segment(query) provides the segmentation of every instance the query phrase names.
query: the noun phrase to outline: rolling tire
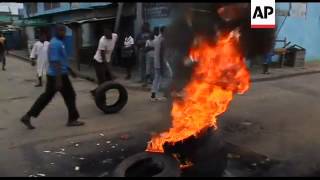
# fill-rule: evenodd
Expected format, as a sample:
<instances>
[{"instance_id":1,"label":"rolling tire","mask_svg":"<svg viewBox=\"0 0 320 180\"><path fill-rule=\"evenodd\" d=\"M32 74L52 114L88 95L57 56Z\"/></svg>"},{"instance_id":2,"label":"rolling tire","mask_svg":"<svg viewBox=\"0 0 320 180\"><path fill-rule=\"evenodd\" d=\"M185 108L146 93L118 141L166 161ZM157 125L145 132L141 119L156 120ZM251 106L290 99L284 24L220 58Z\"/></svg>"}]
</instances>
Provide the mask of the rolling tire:
<instances>
[{"instance_id":1,"label":"rolling tire","mask_svg":"<svg viewBox=\"0 0 320 180\"><path fill-rule=\"evenodd\" d=\"M116 113L123 109L123 107L127 104L128 98L128 94L126 89L125 88L125 87L118 83L112 82L105 82L98 87L95 94L95 102L98 108L102 110L105 114L109 114ZM112 90L110 89L114 89L118 90L119 94L119 98L115 103L111 105L107 105L107 104L104 100L105 93L109 90Z\"/></svg>"}]
</instances>

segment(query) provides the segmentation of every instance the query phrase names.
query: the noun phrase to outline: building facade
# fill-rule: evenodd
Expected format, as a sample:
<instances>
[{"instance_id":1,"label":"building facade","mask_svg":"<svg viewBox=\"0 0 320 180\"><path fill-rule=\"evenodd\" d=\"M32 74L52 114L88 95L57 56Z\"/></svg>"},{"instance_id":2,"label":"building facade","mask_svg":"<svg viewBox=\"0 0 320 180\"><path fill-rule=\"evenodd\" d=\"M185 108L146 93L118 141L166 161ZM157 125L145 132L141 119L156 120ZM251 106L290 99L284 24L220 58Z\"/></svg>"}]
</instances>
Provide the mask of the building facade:
<instances>
[{"instance_id":1,"label":"building facade","mask_svg":"<svg viewBox=\"0 0 320 180\"><path fill-rule=\"evenodd\" d=\"M172 21L174 16L174 12L172 9L171 3L144 3L143 14L143 19L150 24L151 28L153 28L157 26L169 26Z\"/></svg>"},{"instance_id":2,"label":"building facade","mask_svg":"<svg viewBox=\"0 0 320 180\"><path fill-rule=\"evenodd\" d=\"M92 63L92 59L98 44L98 40L103 34L103 29L107 28L115 30L116 22L118 22L119 26L117 32L121 38L125 32L129 32L134 38L139 33L142 22L149 22L152 28L156 26L167 26L171 21L171 16L170 5L167 3L122 3L100 2L87 3L83 2L54 2L48 3L44 2L34 3L24 3L24 10L21 12L24 18L22 25L24 28L28 38L28 46L30 51L33 44L36 40L41 32L44 32L50 36L52 35L53 27L56 23L64 23L67 27L67 33L64 44L65 43L68 55L71 59L75 59L80 70L80 64L88 64ZM120 9L119 4L123 4ZM120 17L116 15L120 13Z\"/></svg>"},{"instance_id":3,"label":"building facade","mask_svg":"<svg viewBox=\"0 0 320 180\"><path fill-rule=\"evenodd\" d=\"M88 48L94 49L97 37L102 35L101 30L105 27L112 28L114 23L116 11L116 5L110 2L100 3L102 2L94 3L84 3L52 2L50 3L41 2L37 3L24 3L24 10L23 12L24 22L22 23L25 28L26 33L28 37L29 50L31 49L32 45L38 37L40 33L45 33L51 38L53 31L54 24L61 23L67 25L67 31L65 40L65 44L68 56L72 59L75 59L79 63L83 61L87 64L89 60L81 58L80 54ZM94 47L87 47L92 46Z\"/></svg>"},{"instance_id":4,"label":"building facade","mask_svg":"<svg viewBox=\"0 0 320 180\"><path fill-rule=\"evenodd\" d=\"M306 49L306 61L320 60L320 52L318 43L320 40L320 3L276 3L276 8L281 11L286 13L282 14L278 13L277 18L277 39L286 39L287 42L291 42L292 45L296 44ZM276 45L280 47L283 45L280 43Z\"/></svg>"},{"instance_id":5,"label":"building facade","mask_svg":"<svg viewBox=\"0 0 320 180\"><path fill-rule=\"evenodd\" d=\"M14 15L9 11L7 12L0 12L0 31L3 33L7 40L7 47L9 50L14 49L20 49L25 45L22 43L15 43L17 42L21 42L22 38L22 32L18 25L17 27L16 24L19 21L20 17L19 15Z\"/></svg>"}]
</instances>

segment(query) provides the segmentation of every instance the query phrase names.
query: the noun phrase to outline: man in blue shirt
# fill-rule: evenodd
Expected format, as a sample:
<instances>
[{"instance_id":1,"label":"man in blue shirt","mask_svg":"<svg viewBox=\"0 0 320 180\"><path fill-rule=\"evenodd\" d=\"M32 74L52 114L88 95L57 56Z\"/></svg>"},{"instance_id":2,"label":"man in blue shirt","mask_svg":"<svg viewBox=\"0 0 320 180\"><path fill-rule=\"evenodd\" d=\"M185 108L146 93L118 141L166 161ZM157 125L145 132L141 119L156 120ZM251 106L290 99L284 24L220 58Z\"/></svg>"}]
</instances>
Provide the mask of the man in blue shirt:
<instances>
[{"instance_id":1,"label":"man in blue shirt","mask_svg":"<svg viewBox=\"0 0 320 180\"><path fill-rule=\"evenodd\" d=\"M272 52L270 52L265 55L264 56L263 71L262 73L265 74L270 74L269 69L269 64L273 63L272 62L272 56L275 54Z\"/></svg>"},{"instance_id":2,"label":"man in blue shirt","mask_svg":"<svg viewBox=\"0 0 320 180\"><path fill-rule=\"evenodd\" d=\"M47 76L47 82L45 91L36 101L29 111L21 118L21 122L26 125L30 129L36 128L31 124L30 120L33 116L34 118L38 117L42 110L47 106L54 96L59 90L63 98L68 109L69 115L67 126L80 126L85 124L82 122L78 121L79 115L78 111L76 107L76 95L68 76L69 72L69 60L68 60L63 40L65 36L66 30L65 25L57 25L55 29L55 36L51 39L48 51L48 55L49 65Z\"/></svg>"}]
</instances>

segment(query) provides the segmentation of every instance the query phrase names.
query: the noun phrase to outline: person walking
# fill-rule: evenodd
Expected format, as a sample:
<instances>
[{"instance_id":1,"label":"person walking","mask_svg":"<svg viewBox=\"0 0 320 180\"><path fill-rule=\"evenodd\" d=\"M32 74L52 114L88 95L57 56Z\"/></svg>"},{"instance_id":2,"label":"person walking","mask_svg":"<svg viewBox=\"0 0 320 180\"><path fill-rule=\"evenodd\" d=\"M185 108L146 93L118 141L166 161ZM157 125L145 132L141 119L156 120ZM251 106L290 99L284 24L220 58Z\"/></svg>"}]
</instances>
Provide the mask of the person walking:
<instances>
[{"instance_id":1,"label":"person walking","mask_svg":"<svg viewBox=\"0 0 320 180\"><path fill-rule=\"evenodd\" d=\"M37 118L42 111L50 102L58 91L60 92L68 109L68 113L69 115L68 119L67 126L80 126L84 125L84 122L78 121L79 115L78 111L76 107L76 94L74 90L70 80L68 76L70 70L69 66L69 62L63 41L66 31L66 26L57 24L55 28L55 36L51 39L48 51L49 68L48 68L46 88L44 93L38 98L29 111L21 118L21 122L29 129L33 129L35 128L31 123L31 118Z\"/></svg>"},{"instance_id":2,"label":"person walking","mask_svg":"<svg viewBox=\"0 0 320 180\"><path fill-rule=\"evenodd\" d=\"M42 87L42 77L46 74L48 66L48 51L49 43L45 34L41 34L40 37L39 41L36 42L33 46L30 56L31 59L34 60L36 59L37 69L38 84L35 85L35 87Z\"/></svg>"},{"instance_id":3,"label":"person walking","mask_svg":"<svg viewBox=\"0 0 320 180\"><path fill-rule=\"evenodd\" d=\"M0 62L2 62L2 70L5 71L6 71L6 60L5 51L7 51L7 46L6 39L2 33L0 33Z\"/></svg>"},{"instance_id":4,"label":"person walking","mask_svg":"<svg viewBox=\"0 0 320 180\"><path fill-rule=\"evenodd\" d=\"M164 60L164 40L165 26L162 26L160 29L160 33L159 37L154 40L154 72L155 76L152 84L151 95L151 101L162 101L167 99L164 97L157 97L158 95L162 79L162 76L164 72L165 66L166 66Z\"/></svg>"},{"instance_id":5,"label":"person walking","mask_svg":"<svg viewBox=\"0 0 320 180\"><path fill-rule=\"evenodd\" d=\"M272 56L274 55L274 51L273 53L272 51L264 55L263 70L262 74L270 74L269 70L269 66L272 62Z\"/></svg>"},{"instance_id":6,"label":"person walking","mask_svg":"<svg viewBox=\"0 0 320 180\"><path fill-rule=\"evenodd\" d=\"M105 82L108 81L113 80L114 77L110 70L111 58L118 36L116 33L112 33L110 29L105 29L104 31L104 35L100 38L97 50L95 55L94 56L94 66L98 82L98 86ZM92 90L91 92L92 96L95 96L96 89Z\"/></svg>"},{"instance_id":7,"label":"person walking","mask_svg":"<svg viewBox=\"0 0 320 180\"><path fill-rule=\"evenodd\" d=\"M121 49L121 57L124 63L124 65L126 69L126 75L125 79L127 79L127 80L131 78L131 74L132 68L135 63L135 56L134 41L133 37L127 32L125 33L125 37L123 45Z\"/></svg>"}]
</instances>

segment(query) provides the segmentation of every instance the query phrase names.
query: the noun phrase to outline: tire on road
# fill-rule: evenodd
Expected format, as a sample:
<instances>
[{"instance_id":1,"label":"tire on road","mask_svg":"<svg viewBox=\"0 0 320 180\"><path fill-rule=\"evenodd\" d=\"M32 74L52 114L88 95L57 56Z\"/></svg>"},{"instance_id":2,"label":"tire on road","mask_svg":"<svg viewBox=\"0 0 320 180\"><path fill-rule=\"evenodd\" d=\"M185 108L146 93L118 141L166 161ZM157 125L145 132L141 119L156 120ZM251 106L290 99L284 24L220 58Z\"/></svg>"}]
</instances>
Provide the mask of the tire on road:
<instances>
[{"instance_id":1,"label":"tire on road","mask_svg":"<svg viewBox=\"0 0 320 180\"><path fill-rule=\"evenodd\" d=\"M120 163L113 172L112 175L114 177L149 177L147 176L156 177L180 177L181 173L181 170L180 170L178 161L172 157L165 154L142 152L129 157ZM143 168L144 167L148 164L147 161L152 162L150 163L156 165L154 166L158 166L161 168L159 170L153 173L149 174L152 168L146 168L144 171Z\"/></svg>"},{"instance_id":2,"label":"tire on road","mask_svg":"<svg viewBox=\"0 0 320 180\"><path fill-rule=\"evenodd\" d=\"M118 83L114 82L105 82L98 87L95 94L95 102L98 108L102 110L105 114L109 114L116 113L123 109L123 107L127 104L128 98L128 94L126 89L125 88L125 87ZM104 100L105 93L111 89L115 89L118 90L119 94L119 98L118 99L115 103L111 105L107 105L107 104Z\"/></svg>"}]
</instances>

